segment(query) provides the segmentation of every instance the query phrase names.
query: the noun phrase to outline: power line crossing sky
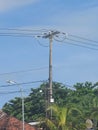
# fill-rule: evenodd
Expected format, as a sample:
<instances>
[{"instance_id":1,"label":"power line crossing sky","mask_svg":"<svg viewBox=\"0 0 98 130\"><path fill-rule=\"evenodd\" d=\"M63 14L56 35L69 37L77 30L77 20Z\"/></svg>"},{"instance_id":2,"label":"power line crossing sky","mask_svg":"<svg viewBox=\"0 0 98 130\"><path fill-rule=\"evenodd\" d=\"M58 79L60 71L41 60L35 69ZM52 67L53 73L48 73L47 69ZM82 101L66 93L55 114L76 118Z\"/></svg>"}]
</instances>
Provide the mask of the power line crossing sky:
<instances>
[{"instance_id":1,"label":"power line crossing sky","mask_svg":"<svg viewBox=\"0 0 98 130\"><path fill-rule=\"evenodd\" d=\"M58 82L65 83L72 85L78 82L86 82L84 81L97 82L98 80L98 70L97 72L98 64L97 56L98 54L98 40L97 36L98 32L98 1L96 0L91 1L91 0L60 0L51 0L53 1L45 0L0 0L0 86L6 84L6 80L14 80L20 83L25 82L45 80L48 80L48 76L49 70L48 71L49 61L49 39L45 39L37 36L42 36L52 30L60 31L59 35L53 39L53 80ZM9 95L3 96L1 94L1 107L5 102L14 97ZM29 86L27 85L23 88L26 89L40 86L36 83ZM3 92L3 88L0 88L0 91ZM18 91L16 86L14 91Z\"/></svg>"}]
</instances>

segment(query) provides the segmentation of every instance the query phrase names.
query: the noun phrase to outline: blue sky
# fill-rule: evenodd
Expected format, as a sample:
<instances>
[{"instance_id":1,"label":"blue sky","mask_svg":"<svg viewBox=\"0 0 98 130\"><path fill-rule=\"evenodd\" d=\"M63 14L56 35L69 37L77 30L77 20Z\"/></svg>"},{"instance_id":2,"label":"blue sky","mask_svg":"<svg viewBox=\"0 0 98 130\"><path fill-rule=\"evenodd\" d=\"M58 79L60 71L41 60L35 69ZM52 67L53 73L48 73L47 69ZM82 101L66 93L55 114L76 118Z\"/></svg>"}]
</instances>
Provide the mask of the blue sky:
<instances>
[{"instance_id":1,"label":"blue sky","mask_svg":"<svg viewBox=\"0 0 98 130\"><path fill-rule=\"evenodd\" d=\"M98 41L98 13L97 15L98 9L98 1L96 0L90 1L92 0L0 0L0 28L7 28L30 29L55 29L66 33L91 39ZM48 79L49 47L44 47L39 44L36 39L24 37L12 37L0 36L0 74L13 72L32 69L32 71L22 73L10 74L0 75L0 86L7 85L6 80L14 80L18 82L18 83L23 82L46 80ZM80 47L74 46L70 44L59 43L53 40L53 80L69 85L73 85L78 82L82 82L89 81L94 83L98 81L98 63L97 59L98 51L88 49ZM6 102L10 99L17 95L19 96L20 93L16 94L2 94L3 92L7 92L16 90L20 89L16 86L13 87L7 87L6 89L3 87L0 88L0 108ZM49 39L38 39L42 45L49 45ZM38 87L40 84L33 84L31 85L23 85L24 89L29 89L32 87ZM2 30L0 30L0 33L2 33ZM39 68L43 69L37 70Z\"/></svg>"}]
</instances>

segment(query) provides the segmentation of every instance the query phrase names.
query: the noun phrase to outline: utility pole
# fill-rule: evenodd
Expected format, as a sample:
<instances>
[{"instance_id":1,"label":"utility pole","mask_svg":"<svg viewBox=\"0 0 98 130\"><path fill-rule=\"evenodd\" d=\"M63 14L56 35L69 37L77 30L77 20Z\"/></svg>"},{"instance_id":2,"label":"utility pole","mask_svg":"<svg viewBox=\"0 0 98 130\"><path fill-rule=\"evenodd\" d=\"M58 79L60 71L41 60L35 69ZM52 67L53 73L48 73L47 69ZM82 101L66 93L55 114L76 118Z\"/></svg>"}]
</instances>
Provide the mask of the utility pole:
<instances>
[{"instance_id":1,"label":"utility pole","mask_svg":"<svg viewBox=\"0 0 98 130\"><path fill-rule=\"evenodd\" d=\"M53 102L53 97L52 84L52 45L53 35L50 35L49 40L49 88L50 88L49 101L50 103Z\"/></svg>"},{"instance_id":2,"label":"utility pole","mask_svg":"<svg viewBox=\"0 0 98 130\"><path fill-rule=\"evenodd\" d=\"M61 33L57 31L50 31L49 33L42 37L45 38L49 38L49 102L48 100L50 106L51 104L52 103L54 102L53 95L52 82L52 48L53 38L55 35ZM52 120L52 111L51 109L50 117Z\"/></svg>"},{"instance_id":3,"label":"utility pole","mask_svg":"<svg viewBox=\"0 0 98 130\"><path fill-rule=\"evenodd\" d=\"M11 80L8 80L7 83L13 84L17 85L20 89L21 94L22 106L22 130L25 130L25 126L24 115L24 101L23 90L21 86L17 84L19 83L16 82Z\"/></svg>"}]
</instances>

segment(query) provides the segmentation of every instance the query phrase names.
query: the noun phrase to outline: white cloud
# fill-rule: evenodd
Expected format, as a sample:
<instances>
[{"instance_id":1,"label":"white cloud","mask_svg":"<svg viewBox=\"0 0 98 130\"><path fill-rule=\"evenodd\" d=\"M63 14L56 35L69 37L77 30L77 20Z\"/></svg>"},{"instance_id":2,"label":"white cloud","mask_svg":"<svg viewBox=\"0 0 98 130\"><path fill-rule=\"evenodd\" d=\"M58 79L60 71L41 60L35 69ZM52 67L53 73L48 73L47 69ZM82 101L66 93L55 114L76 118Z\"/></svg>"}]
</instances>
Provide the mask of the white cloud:
<instances>
[{"instance_id":1,"label":"white cloud","mask_svg":"<svg viewBox=\"0 0 98 130\"><path fill-rule=\"evenodd\" d=\"M18 7L27 5L28 4L34 3L35 2L39 0L0 0L0 12L4 12L11 9Z\"/></svg>"}]
</instances>

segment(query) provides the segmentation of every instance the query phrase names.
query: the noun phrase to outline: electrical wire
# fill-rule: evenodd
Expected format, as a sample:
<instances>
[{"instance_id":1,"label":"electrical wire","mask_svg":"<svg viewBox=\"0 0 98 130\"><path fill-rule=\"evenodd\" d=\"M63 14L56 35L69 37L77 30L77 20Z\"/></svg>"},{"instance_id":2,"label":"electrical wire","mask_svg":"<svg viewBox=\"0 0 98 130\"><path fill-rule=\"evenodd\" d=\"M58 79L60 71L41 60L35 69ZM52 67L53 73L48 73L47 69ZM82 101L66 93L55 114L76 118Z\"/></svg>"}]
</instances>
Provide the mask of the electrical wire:
<instances>
[{"instance_id":1,"label":"electrical wire","mask_svg":"<svg viewBox=\"0 0 98 130\"><path fill-rule=\"evenodd\" d=\"M65 35L65 38L65 39L70 40L76 42L82 43L83 44L87 44L93 46L98 46L98 41L93 40L79 36L74 35L70 34L68 34L66 35L66 33L62 33L62 35ZM71 37L73 38L70 38Z\"/></svg>"},{"instance_id":2,"label":"electrical wire","mask_svg":"<svg viewBox=\"0 0 98 130\"><path fill-rule=\"evenodd\" d=\"M66 43L67 44L76 46L85 48L98 51L98 49L96 48L90 47L89 44L90 43L88 43L81 41L79 42L82 44L76 43L80 41L71 39L69 40L73 42L66 41L69 39L67 37L65 41L59 40L55 38L54 40L61 43ZM85 43L85 45L83 44Z\"/></svg>"},{"instance_id":3,"label":"electrical wire","mask_svg":"<svg viewBox=\"0 0 98 130\"><path fill-rule=\"evenodd\" d=\"M11 94L20 93L20 91L2 91L1 90L0 95L3 94ZM24 89L23 92L29 92L31 90L27 89Z\"/></svg>"},{"instance_id":4,"label":"electrical wire","mask_svg":"<svg viewBox=\"0 0 98 130\"><path fill-rule=\"evenodd\" d=\"M10 31L16 31L17 32L18 31L18 34L19 32L23 33L24 31L26 33L29 32L29 35L31 33L32 36L33 32L38 32L37 34L34 34L34 35L38 35L40 31L41 32L40 35L44 35L44 34L47 34L47 32L54 32L58 30L51 30L51 29L26 29L24 28L24 29L23 28L0 28L0 31L9 31L8 34ZM85 37L77 36L77 35L74 35L69 33L67 35L75 38L78 38L78 39L85 40L90 42L95 42L98 43L98 41L93 40L86 38ZM58 32L60 32L59 34L65 35L66 36L66 33L65 32L60 32L59 30ZM42 32L44 32L43 34ZM2 35L2 32L1 32ZM13 35L13 32L12 32ZM5 33L6 34L6 32ZM32 32L32 33L31 32Z\"/></svg>"},{"instance_id":5,"label":"electrical wire","mask_svg":"<svg viewBox=\"0 0 98 130\"><path fill-rule=\"evenodd\" d=\"M45 47L50 47L46 45L44 45L40 42L38 38L40 37L41 39L44 34L43 32L43 34L41 33L34 33L28 32L30 33L24 32L10 32L6 33L8 32L3 32L1 33L0 31L0 36L5 36L18 37L30 37L35 39L40 46ZM15 29L13 29L13 30L17 30ZM20 30L23 31L25 30ZM26 31L28 31L27 29ZM11 29L11 30L12 30L12 29Z\"/></svg>"},{"instance_id":6,"label":"electrical wire","mask_svg":"<svg viewBox=\"0 0 98 130\"><path fill-rule=\"evenodd\" d=\"M83 41L73 39L69 38L66 38L67 40L80 43L86 45L88 45L98 47L98 44L90 43Z\"/></svg>"},{"instance_id":7,"label":"electrical wire","mask_svg":"<svg viewBox=\"0 0 98 130\"><path fill-rule=\"evenodd\" d=\"M86 46L82 45L80 45L76 43L66 41L64 42L60 42L62 43L66 43L66 44L76 46L89 49L98 51L98 49ZM59 42L61 41L55 40ZM64 45L64 44L60 44L63 45Z\"/></svg>"},{"instance_id":8,"label":"electrical wire","mask_svg":"<svg viewBox=\"0 0 98 130\"><path fill-rule=\"evenodd\" d=\"M42 83L40 82L44 83L42 82L47 82L47 80L41 80L37 81L25 82L15 84L5 85L1 85L0 88L8 87L10 86L23 85L31 84L38 83Z\"/></svg>"},{"instance_id":9,"label":"electrical wire","mask_svg":"<svg viewBox=\"0 0 98 130\"><path fill-rule=\"evenodd\" d=\"M30 32L34 31L34 32L38 31L39 33L39 31L43 32L52 31L49 29L32 29L20 28L0 28L0 30L5 31L10 31L8 30L14 31L12 30L17 31L25 31Z\"/></svg>"},{"instance_id":10,"label":"electrical wire","mask_svg":"<svg viewBox=\"0 0 98 130\"><path fill-rule=\"evenodd\" d=\"M37 30L36 29L34 30L34 29L16 29L16 28L0 28L0 30L1 31L0 34L1 36L4 36L5 35L5 36L20 35L21 34L23 36L25 35L25 36L38 36L38 37L42 37L43 35L47 34L47 32L49 32L50 30L47 29L40 29L38 30L38 29ZM35 32L37 32L35 33ZM23 35L23 34L25 34Z\"/></svg>"},{"instance_id":11,"label":"electrical wire","mask_svg":"<svg viewBox=\"0 0 98 130\"><path fill-rule=\"evenodd\" d=\"M84 37L79 36L75 35L69 34L68 35L79 39L84 40L91 42L98 43L98 41L89 39Z\"/></svg>"},{"instance_id":12,"label":"electrical wire","mask_svg":"<svg viewBox=\"0 0 98 130\"><path fill-rule=\"evenodd\" d=\"M98 49L91 47L83 45L77 44L79 43L75 43L64 41L66 42L62 42L64 43L75 46L84 48L96 51L98 51Z\"/></svg>"},{"instance_id":13,"label":"electrical wire","mask_svg":"<svg viewBox=\"0 0 98 130\"><path fill-rule=\"evenodd\" d=\"M75 86L68 85L67 83L61 83L56 81L52 81L54 82L62 85L73 90L77 90L73 87Z\"/></svg>"},{"instance_id":14,"label":"electrical wire","mask_svg":"<svg viewBox=\"0 0 98 130\"><path fill-rule=\"evenodd\" d=\"M46 69L48 69L48 65L47 67L43 67L32 69L25 70L17 71L10 72L6 73L0 73L0 76L6 75L10 75L14 74L23 73L27 72L38 71Z\"/></svg>"},{"instance_id":15,"label":"electrical wire","mask_svg":"<svg viewBox=\"0 0 98 130\"><path fill-rule=\"evenodd\" d=\"M26 37L35 37L33 36L42 37L44 35L40 33L18 33L20 32L16 33L15 32L7 33L3 32L2 34L0 31L0 36L15 36L19 37L17 36Z\"/></svg>"},{"instance_id":16,"label":"electrical wire","mask_svg":"<svg viewBox=\"0 0 98 130\"><path fill-rule=\"evenodd\" d=\"M0 27L1 31L6 31L4 32L0 32L0 36L7 36L22 37L20 36L27 37L32 37L36 39L39 44L40 45L44 47L48 47L48 46L41 44L40 41L35 38L36 37L34 36L39 37L43 38L47 33L48 35L49 31L53 31L54 30L42 29L34 29L36 30L28 29L19 29L11 28L13 29L9 28L1 28ZM61 42L65 42L72 45L79 46L85 48L91 49L94 50L98 50L97 48L92 48L95 46L97 47L98 45L94 43L98 43L98 41L93 40L79 36L74 35L70 34L67 35L70 36L76 39L73 39L69 37L67 39L66 34L66 33L59 32L59 35L54 36L59 38L57 39L55 38L56 41ZM62 36L65 36L61 38L63 39L61 39L59 37L60 33ZM71 41L73 42L69 42L71 43L65 41L66 39ZM13 32L5 32L7 31L15 31ZM89 43L87 42L88 40L89 42ZM81 44L81 45L79 44L80 42ZM35 33L36 32L38 33ZM43 32L45 33L42 33ZM76 43L73 43L74 42Z\"/></svg>"},{"instance_id":17,"label":"electrical wire","mask_svg":"<svg viewBox=\"0 0 98 130\"><path fill-rule=\"evenodd\" d=\"M5 94L11 94L20 93L20 91L0 91L0 95ZM72 86L67 84L61 83L61 85L63 85L68 88L74 90L76 89ZM24 89L23 92L25 92L32 91L30 89ZM20 83L18 84L14 84L16 85L20 85L25 83ZM8 86L14 86L12 85L6 85L6 86L10 87ZM55 81L54 81L56 83L60 83ZM26 84L30 84L28 83L26 83ZM43 81L46 82L48 81ZM4 84L3 86L5 86ZM33 81L33 83L34 83L34 82ZM0 85L0 87L1 87L1 86Z\"/></svg>"},{"instance_id":18,"label":"electrical wire","mask_svg":"<svg viewBox=\"0 0 98 130\"><path fill-rule=\"evenodd\" d=\"M56 40L57 39L59 42L63 42L64 40L66 40L66 36L65 35L62 37L62 39L58 36L53 37L54 40ZM58 38L58 39L57 38Z\"/></svg>"},{"instance_id":19,"label":"electrical wire","mask_svg":"<svg viewBox=\"0 0 98 130\"><path fill-rule=\"evenodd\" d=\"M49 47L49 45L47 46L48 45L44 45L39 41L38 37L36 38L34 37L38 44L43 47Z\"/></svg>"}]
</instances>

